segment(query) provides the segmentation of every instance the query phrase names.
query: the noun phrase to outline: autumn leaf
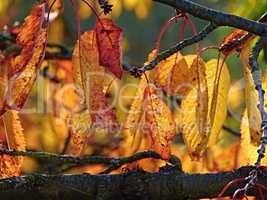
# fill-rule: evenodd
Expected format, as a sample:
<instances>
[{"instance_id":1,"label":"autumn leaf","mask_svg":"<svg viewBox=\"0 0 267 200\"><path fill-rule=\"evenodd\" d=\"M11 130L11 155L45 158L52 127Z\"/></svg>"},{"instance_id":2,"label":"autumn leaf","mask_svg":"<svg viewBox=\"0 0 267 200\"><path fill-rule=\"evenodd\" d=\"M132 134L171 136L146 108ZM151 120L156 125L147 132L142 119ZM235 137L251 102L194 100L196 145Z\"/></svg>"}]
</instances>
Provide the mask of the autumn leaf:
<instances>
[{"instance_id":1,"label":"autumn leaf","mask_svg":"<svg viewBox=\"0 0 267 200\"><path fill-rule=\"evenodd\" d=\"M156 75L154 79L156 83L158 83L164 90L167 94L171 96L175 96L178 93L185 95L190 89L191 80L190 80L192 76L190 72L190 69L184 57L181 53L177 52L179 53L174 54L165 60L161 61L157 66L155 70Z\"/></svg>"},{"instance_id":2,"label":"autumn leaf","mask_svg":"<svg viewBox=\"0 0 267 200\"><path fill-rule=\"evenodd\" d=\"M99 61L100 65L105 66L110 71L118 78L120 79L122 75L121 62L121 52L120 41L122 33L122 29L113 23L113 21L109 19L102 19L97 21L95 26L95 30L96 36L99 55Z\"/></svg>"},{"instance_id":3,"label":"autumn leaf","mask_svg":"<svg viewBox=\"0 0 267 200\"><path fill-rule=\"evenodd\" d=\"M124 134L125 140L125 148L127 152L129 152L130 155L135 152L137 148L131 148L131 150L129 150L129 146L137 146L139 145L135 143L140 143L141 138L140 135L141 134L140 129L142 119L143 111L143 105L144 99L145 89L147 85L147 81L144 75L143 75L138 85L138 89L135 96L128 113L126 121L123 127L122 132Z\"/></svg>"},{"instance_id":4,"label":"autumn leaf","mask_svg":"<svg viewBox=\"0 0 267 200\"><path fill-rule=\"evenodd\" d=\"M4 103L7 90L8 80L8 66L10 66L10 59L6 59L6 58L2 52L0 52L0 66L1 64L0 71L0 116L4 111Z\"/></svg>"},{"instance_id":5,"label":"autumn leaf","mask_svg":"<svg viewBox=\"0 0 267 200\"><path fill-rule=\"evenodd\" d=\"M149 78L151 74L150 72L146 72L146 73L142 75L140 80L138 84L138 88L133 100L125 122L122 129L122 132L125 138L124 143L125 154L123 155L130 155L136 152L140 146L141 141L143 138L142 136L143 132L142 128L145 122L144 107L145 90L149 83L147 82L147 78ZM154 50L150 52L145 63L145 64L148 63L155 58L156 54L156 50ZM131 148L128 147L130 146Z\"/></svg>"},{"instance_id":6,"label":"autumn leaf","mask_svg":"<svg viewBox=\"0 0 267 200\"><path fill-rule=\"evenodd\" d=\"M261 134L262 136L261 125L261 116L256 103L259 100L257 90L256 92L255 86L251 72L249 68L248 53L248 49L244 49L241 54L241 56L243 64L244 84L245 84L245 100L249 125L249 129L251 140L250 140L253 145L257 146L260 144Z\"/></svg>"},{"instance_id":7,"label":"autumn leaf","mask_svg":"<svg viewBox=\"0 0 267 200\"><path fill-rule=\"evenodd\" d=\"M49 21L51 22L55 20L60 15L63 10L63 1L61 0L49 0L49 7L53 5L51 4L54 3L50 13L49 14ZM45 17L47 17L48 13L47 12Z\"/></svg>"},{"instance_id":8,"label":"autumn leaf","mask_svg":"<svg viewBox=\"0 0 267 200\"><path fill-rule=\"evenodd\" d=\"M34 49L38 40L40 40L39 38L40 34L42 31L42 25L45 19L44 15L45 13L45 4L39 4L41 5L36 5L32 10L30 14L25 18L25 21L20 29L20 30L16 39L17 44L22 46L21 54L17 56L14 60L10 68L9 69L9 75L10 77L19 72L23 70L30 61L32 58L34 53Z\"/></svg>"},{"instance_id":9,"label":"autumn leaf","mask_svg":"<svg viewBox=\"0 0 267 200\"><path fill-rule=\"evenodd\" d=\"M241 125L241 143L240 150L242 157L245 157L242 159L243 161L242 165L250 165L254 164L257 160L258 156L257 149L258 151L259 147L254 146L251 140L250 127L247 110L245 110L245 111L242 118ZM265 156L262 160L261 164L266 166L267 162L267 157Z\"/></svg>"},{"instance_id":10,"label":"autumn leaf","mask_svg":"<svg viewBox=\"0 0 267 200\"><path fill-rule=\"evenodd\" d=\"M98 48L96 42L96 35L94 31L88 31L83 34L80 39L80 45L79 40L75 47L73 55L73 64L74 78L75 82L83 88L87 108L91 114L92 120L92 127L95 128L105 129L110 132L114 132L118 127L117 119L116 118L116 114L110 105L105 95L104 90L105 71L103 67L99 65L99 61Z\"/></svg>"},{"instance_id":11,"label":"autumn leaf","mask_svg":"<svg viewBox=\"0 0 267 200\"><path fill-rule=\"evenodd\" d=\"M70 132L70 141L65 152L67 154L71 154L77 156L81 156L83 152L87 139L88 138L90 134L91 122L91 118L90 113L86 110L76 113L70 114L68 122L68 124Z\"/></svg>"},{"instance_id":12,"label":"autumn leaf","mask_svg":"<svg viewBox=\"0 0 267 200\"><path fill-rule=\"evenodd\" d=\"M176 127L173 118L172 119L172 114L168 107L162 99L156 94L154 89L150 86L148 86L145 90L144 108L145 120L145 127L149 133L150 136L152 140L152 145L153 149L161 155L163 159L169 160L170 156L170 145L171 141L175 138L176 134Z\"/></svg>"},{"instance_id":13,"label":"autumn leaf","mask_svg":"<svg viewBox=\"0 0 267 200\"><path fill-rule=\"evenodd\" d=\"M26 101L27 98L30 92L37 77L38 72L41 64L44 57L46 43L47 37L47 31L48 30L44 29L40 32L38 39L35 44L34 47L31 51L33 51L33 54L31 58L27 63L23 70L19 73L14 75L11 77L9 77L8 88L6 103L7 106L14 109L21 109Z\"/></svg>"},{"instance_id":14,"label":"autumn leaf","mask_svg":"<svg viewBox=\"0 0 267 200\"><path fill-rule=\"evenodd\" d=\"M228 94L230 86L230 74L227 66L225 63L221 66L220 71L219 73L216 73L218 60L217 62L217 60L215 59L209 60L206 64L206 77L208 85L209 108L209 122L211 126L211 132L209 138L209 146L213 145L218 141L218 137L221 129L227 116L227 102ZM224 61L220 60L219 59L219 64L220 64ZM215 85L214 82L215 78L217 80Z\"/></svg>"},{"instance_id":15,"label":"autumn leaf","mask_svg":"<svg viewBox=\"0 0 267 200\"><path fill-rule=\"evenodd\" d=\"M227 110L226 103L228 91L230 83L230 76L226 65L222 66L221 76L218 80L218 89L214 89L214 81L216 77L216 72L217 60L211 60L205 64L202 60L197 61L196 57L190 68L192 76L195 74L199 73L198 77L193 78L197 84L193 83L193 87L189 93L185 97L182 101L181 109L176 120L183 134L183 137L190 154L193 159L198 159L204 152L207 147L216 143L218 135L225 119ZM217 101L213 101L215 97Z\"/></svg>"},{"instance_id":16,"label":"autumn leaf","mask_svg":"<svg viewBox=\"0 0 267 200\"><path fill-rule=\"evenodd\" d=\"M181 108L182 112L182 116L178 126L182 128L183 136L187 147L192 158L194 157L197 158L202 154L208 141L208 131L209 133L208 126L208 92L206 76L206 69L204 61L200 57L196 57L193 62L190 68L192 77L194 75L194 80L197 84L193 84L192 88L182 101Z\"/></svg>"},{"instance_id":17,"label":"autumn leaf","mask_svg":"<svg viewBox=\"0 0 267 200\"><path fill-rule=\"evenodd\" d=\"M19 118L17 111L13 110L8 110L3 116L3 120L6 131L6 133L8 148L17 150L21 151L25 151L26 147L25 140L22 127ZM7 155L1 155L0 158L0 178L4 178L21 175L20 174L20 169L23 161L23 157L14 157Z\"/></svg>"}]
</instances>

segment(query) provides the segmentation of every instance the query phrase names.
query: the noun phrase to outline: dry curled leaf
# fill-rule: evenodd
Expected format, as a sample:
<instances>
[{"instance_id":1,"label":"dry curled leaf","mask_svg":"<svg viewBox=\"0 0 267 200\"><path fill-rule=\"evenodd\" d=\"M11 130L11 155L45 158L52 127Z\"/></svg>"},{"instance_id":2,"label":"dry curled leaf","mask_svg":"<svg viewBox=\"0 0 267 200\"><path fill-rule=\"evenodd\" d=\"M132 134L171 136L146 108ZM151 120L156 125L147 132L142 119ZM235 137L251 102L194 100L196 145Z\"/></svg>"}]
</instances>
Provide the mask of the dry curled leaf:
<instances>
[{"instance_id":1,"label":"dry curled leaf","mask_svg":"<svg viewBox=\"0 0 267 200\"><path fill-rule=\"evenodd\" d=\"M120 79L122 75L121 62L121 51L120 42L122 33L122 29L116 25L115 25L113 21L109 19L100 19L102 20L97 20L95 28L95 31L96 35L99 54L99 61L100 65L104 66L110 70L116 77Z\"/></svg>"},{"instance_id":2,"label":"dry curled leaf","mask_svg":"<svg viewBox=\"0 0 267 200\"><path fill-rule=\"evenodd\" d=\"M3 120L6 131L7 140L8 148L9 148L21 151L25 151L26 147L25 140L22 127L19 118L17 111L12 110L8 110L3 116ZM14 157L7 155L1 155L0 158L0 178L4 178L21 175L20 174L20 169L23 161L23 157Z\"/></svg>"}]
</instances>

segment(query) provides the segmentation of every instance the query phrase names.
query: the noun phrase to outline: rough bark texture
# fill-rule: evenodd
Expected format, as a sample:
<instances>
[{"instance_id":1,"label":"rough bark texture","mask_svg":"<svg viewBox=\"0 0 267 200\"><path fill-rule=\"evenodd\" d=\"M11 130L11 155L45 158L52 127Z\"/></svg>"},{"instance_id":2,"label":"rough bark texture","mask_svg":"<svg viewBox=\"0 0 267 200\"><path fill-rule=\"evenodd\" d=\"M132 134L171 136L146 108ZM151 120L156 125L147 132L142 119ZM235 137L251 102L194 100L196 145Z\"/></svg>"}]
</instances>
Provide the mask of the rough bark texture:
<instances>
[{"instance_id":1,"label":"rough bark texture","mask_svg":"<svg viewBox=\"0 0 267 200\"><path fill-rule=\"evenodd\" d=\"M54 175L38 174L28 175L0 180L0 193L1 199L15 200L16 199L34 199L38 200L47 199L62 199L67 200L86 199L109 200L113 199L120 200L132 200L136 199L145 200L173 200L207 198L216 197L225 185L231 181L238 178L247 176L252 169L251 167L243 167L237 170L230 172L225 172L213 174L190 174L184 173L174 168L168 167L164 167L157 173L150 173L139 170L124 174L108 175L92 175L88 174L66 175ZM231 195L239 187L244 185L235 185L224 195ZM258 183L267 184L267 180L260 178ZM251 190L248 194L255 194L255 191Z\"/></svg>"}]
</instances>

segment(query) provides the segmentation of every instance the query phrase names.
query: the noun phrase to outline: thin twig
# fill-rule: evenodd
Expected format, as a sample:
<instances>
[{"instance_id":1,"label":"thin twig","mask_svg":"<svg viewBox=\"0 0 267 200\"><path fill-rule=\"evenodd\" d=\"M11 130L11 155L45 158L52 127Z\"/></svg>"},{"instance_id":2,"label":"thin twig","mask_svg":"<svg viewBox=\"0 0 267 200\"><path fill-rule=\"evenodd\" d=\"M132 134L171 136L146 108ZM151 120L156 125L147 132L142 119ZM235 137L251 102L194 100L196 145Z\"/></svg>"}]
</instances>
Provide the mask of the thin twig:
<instances>
[{"instance_id":1,"label":"thin twig","mask_svg":"<svg viewBox=\"0 0 267 200\"><path fill-rule=\"evenodd\" d=\"M214 23L210 23L201 31L196 35L192 37L186 39L182 41L170 48L157 55L157 57L148 64L141 67L134 67L125 69L135 76L139 76L145 72L145 71L152 70L158 63L184 48L198 42L202 40L210 33L216 29L217 27Z\"/></svg>"},{"instance_id":2,"label":"thin twig","mask_svg":"<svg viewBox=\"0 0 267 200\"><path fill-rule=\"evenodd\" d=\"M263 133L262 137L261 138L261 143L260 148L258 151L258 158L255 164L256 166L260 166L262 158L264 157L265 149L267 142L267 115L265 111L264 99L264 95L265 91L263 90L262 83L262 75L261 70L258 66L258 62L257 61L259 54L261 50L267 42L267 38L265 37L261 37L253 49L249 59L249 63L251 67L251 71L252 73L255 86L255 88L258 92L259 101L258 108L260 112L262 121L261 126Z\"/></svg>"}]
</instances>

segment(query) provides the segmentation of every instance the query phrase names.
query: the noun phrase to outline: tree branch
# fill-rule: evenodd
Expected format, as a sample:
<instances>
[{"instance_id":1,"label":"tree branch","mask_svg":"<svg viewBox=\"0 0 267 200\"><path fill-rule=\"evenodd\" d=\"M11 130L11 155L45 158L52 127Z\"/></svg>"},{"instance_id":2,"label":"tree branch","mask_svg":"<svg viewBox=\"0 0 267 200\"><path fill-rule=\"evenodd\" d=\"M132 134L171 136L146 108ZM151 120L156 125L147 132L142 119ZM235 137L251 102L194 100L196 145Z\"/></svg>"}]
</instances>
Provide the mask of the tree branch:
<instances>
[{"instance_id":1,"label":"tree branch","mask_svg":"<svg viewBox=\"0 0 267 200\"><path fill-rule=\"evenodd\" d=\"M219 26L228 26L238 28L260 36L267 36L267 25L254 21L237 16L217 11L200 5L195 3L188 0L153 0L173 7L174 8L190 14L201 19L205 20L210 22L212 24L209 25L202 31L197 35L191 38L185 40L179 43L175 46L165 51L160 54L153 60L148 64L140 68L134 66L130 71L133 75L138 76L146 71L154 68L160 61L164 60L173 54L181 50L185 47L195 43L203 39L211 32ZM192 40L194 37L199 39L194 40Z\"/></svg>"},{"instance_id":2,"label":"tree branch","mask_svg":"<svg viewBox=\"0 0 267 200\"><path fill-rule=\"evenodd\" d=\"M146 71L151 70L156 67L157 64L170 56L186 47L198 42L202 40L210 33L218 27L213 23L210 23L201 31L196 35L182 41L170 48L157 55L155 59L148 64L140 68L141 67L134 67L126 68L124 69L128 71L132 74L136 76L140 76L142 74Z\"/></svg>"},{"instance_id":3,"label":"tree branch","mask_svg":"<svg viewBox=\"0 0 267 200\"><path fill-rule=\"evenodd\" d=\"M260 148L258 151L258 158L255 164L258 167L261 163L262 158L264 158L264 155L267 142L267 115L265 111L264 96L265 91L263 90L262 83L262 75L261 70L258 66L258 64L257 60L260 52L264 46L267 42L267 37L262 37L256 44L252 51L249 59L249 63L251 67L251 71L252 73L255 86L255 88L258 92L259 100L258 108L260 112L262 121L261 126L263 133L261 140L261 143Z\"/></svg>"},{"instance_id":4,"label":"tree branch","mask_svg":"<svg viewBox=\"0 0 267 200\"><path fill-rule=\"evenodd\" d=\"M5 155L16 156L27 156L40 159L44 159L48 161L53 161L57 162L57 164L61 165L66 164L72 166L88 165L95 164L103 164L109 166L109 168L103 172L101 173L110 173L110 172L119 168L123 165L129 163L148 158L162 159L160 155L157 153L153 151L149 151L139 152L131 156L127 157L114 158L101 156L94 156L86 155L79 157L77 157L69 155L60 155L46 152L20 151L16 150L0 149L0 155L7 154ZM169 161L168 162L174 166L178 169L182 169L180 160L176 157L172 155Z\"/></svg>"},{"instance_id":5,"label":"tree branch","mask_svg":"<svg viewBox=\"0 0 267 200\"><path fill-rule=\"evenodd\" d=\"M51 199L55 200L60 199L68 200L77 199L118 200L130 200L134 199L147 200L174 200L206 198L211 198L216 197L225 185L236 178L246 177L253 168L251 167L244 167L231 172L223 172L215 174L187 174L173 168L168 168L164 167L157 173L150 173L139 170L130 172L125 174L107 175L92 175L88 174L68 175L58 175L36 174L21 176L0 180L0 194L1 198L10 200L19 198L26 199ZM239 184L226 191L225 196L232 195L235 190L244 184ZM267 184L267 180L263 177L259 177L259 182L263 184ZM248 190L249 195L255 195L255 191Z\"/></svg>"},{"instance_id":6,"label":"tree branch","mask_svg":"<svg viewBox=\"0 0 267 200\"><path fill-rule=\"evenodd\" d=\"M188 13L196 17L207 21L212 22L218 26L228 26L233 27L244 30L259 36L266 36L267 38L267 25L254 21L247 19L234 15L218 11L205 7L191 1L187 0L153 0L153 1L168 5L172 7L180 10L186 13Z\"/></svg>"}]
</instances>

